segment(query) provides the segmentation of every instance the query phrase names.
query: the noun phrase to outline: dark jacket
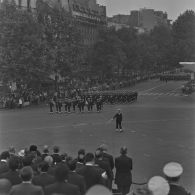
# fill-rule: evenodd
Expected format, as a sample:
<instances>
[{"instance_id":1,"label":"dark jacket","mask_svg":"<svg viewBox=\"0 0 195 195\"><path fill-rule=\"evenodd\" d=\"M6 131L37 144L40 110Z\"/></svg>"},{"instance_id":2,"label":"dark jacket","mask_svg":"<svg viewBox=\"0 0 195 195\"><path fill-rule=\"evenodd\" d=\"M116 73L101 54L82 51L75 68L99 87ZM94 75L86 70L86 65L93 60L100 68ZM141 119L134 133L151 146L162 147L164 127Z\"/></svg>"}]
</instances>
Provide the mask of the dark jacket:
<instances>
[{"instance_id":1,"label":"dark jacket","mask_svg":"<svg viewBox=\"0 0 195 195\"><path fill-rule=\"evenodd\" d=\"M84 195L86 191L86 186L85 182L84 177L80 175L75 172L70 171L68 177L68 182L71 184L73 184L79 187L80 193L82 195Z\"/></svg>"},{"instance_id":2,"label":"dark jacket","mask_svg":"<svg viewBox=\"0 0 195 195\"><path fill-rule=\"evenodd\" d=\"M42 187L33 185L34 184L26 183L22 183L17 185L16 185L12 187L10 191L10 195L43 195L44 193Z\"/></svg>"},{"instance_id":3,"label":"dark jacket","mask_svg":"<svg viewBox=\"0 0 195 195\"><path fill-rule=\"evenodd\" d=\"M116 121L122 121L122 113L119 113L115 114L116 115L112 118L116 118Z\"/></svg>"},{"instance_id":4,"label":"dark jacket","mask_svg":"<svg viewBox=\"0 0 195 195\"><path fill-rule=\"evenodd\" d=\"M73 195L80 195L79 188L76 186L72 184L65 182L57 182L55 183L50 185L46 187L45 188L45 195L51 195L56 193L57 194Z\"/></svg>"},{"instance_id":5,"label":"dark jacket","mask_svg":"<svg viewBox=\"0 0 195 195\"><path fill-rule=\"evenodd\" d=\"M51 175L50 175L47 173L41 173L41 174L34 177L32 181L32 182L34 185L38 185L44 188L45 187L48 185L55 183L55 178Z\"/></svg>"},{"instance_id":6,"label":"dark jacket","mask_svg":"<svg viewBox=\"0 0 195 195\"><path fill-rule=\"evenodd\" d=\"M85 180L86 186L86 190L87 190L91 187L97 184L104 184L104 181L101 175L104 171L105 170L103 170L97 166L85 165L85 166L78 170L77 173L83 176Z\"/></svg>"},{"instance_id":7,"label":"dark jacket","mask_svg":"<svg viewBox=\"0 0 195 195\"><path fill-rule=\"evenodd\" d=\"M9 171L9 168L7 162L0 161L0 174L4 173Z\"/></svg>"},{"instance_id":8,"label":"dark jacket","mask_svg":"<svg viewBox=\"0 0 195 195\"><path fill-rule=\"evenodd\" d=\"M131 172L132 168L132 159L128 157L125 155L121 155L121 156L115 159L115 169L116 167L115 183L118 185L128 185L132 183L132 176Z\"/></svg>"},{"instance_id":9,"label":"dark jacket","mask_svg":"<svg viewBox=\"0 0 195 195\"><path fill-rule=\"evenodd\" d=\"M168 195L189 195L191 194L187 192L183 187L176 184L170 184L170 190Z\"/></svg>"},{"instance_id":10,"label":"dark jacket","mask_svg":"<svg viewBox=\"0 0 195 195\"><path fill-rule=\"evenodd\" d=\"M107 153L103 152L103 160L109 162L109 164L112 171L114 167L114 161L113 156Z\"/></svg>"},{"instance_id":11,"label":"dark jacket","mask_svg":"<svg viewBox=\"0 0 195 195\"><path fill-rule=\"evenodd\" d=\"M9 171L0 175L0 178L4 178L9 180L10 181L12 185L16 185L22 183L22 180L20 176L19 175L18 171L14 171L10 170Z\"/></svg>"}]
</instances>

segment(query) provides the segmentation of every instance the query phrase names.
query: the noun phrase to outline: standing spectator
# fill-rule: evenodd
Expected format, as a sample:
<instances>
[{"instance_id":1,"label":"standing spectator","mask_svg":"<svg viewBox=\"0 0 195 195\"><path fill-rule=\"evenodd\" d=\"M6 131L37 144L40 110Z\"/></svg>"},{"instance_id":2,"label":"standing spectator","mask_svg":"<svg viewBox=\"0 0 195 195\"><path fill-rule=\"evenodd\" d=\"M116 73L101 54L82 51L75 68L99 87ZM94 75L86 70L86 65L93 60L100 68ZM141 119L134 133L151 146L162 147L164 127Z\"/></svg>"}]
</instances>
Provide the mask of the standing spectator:
<instances>
[{"instance_id":1,"label":"standing spectator","mask_svg":"<svg viewBox=\"0 0 195 195\"><path fill-rule=\"evenodd\" d=\"M24 166L21 170L20 175L23 182L20 184L13 186L10 191L10 195L42 195L44 194L43 191L42 187L33 185L31 182L33 175L33 171L31 167L29 166L25 167Z\"/></svg>"},{"instance_id":2,"label":"standing spectator","mask_svg":"<svg viewBox=\"0 0 195 195\"><path fill-rule=\"evenodd\" d=\"M127 149L126 147L122 147L120 151L121 155L115 159L115 167L116 169L115 182L119 191L123 194L121 195L125 195L129 193L131 184L132 184L132 176L131 172L132 168L132 159L127 156Z\"/></svg>"},{"instance_id":3,"label":"standing spectator","mask_svg":"<svg viewBox=\"0 0 195 195\"><path fill-rule=\"evenodd\" d=\"M108 161L111 169L112 171L114 167L114 160L112 155L107 152L108 150L108 146L106 144L102 144L100 147L100 149L101 149L103 153L102 152L103 156L103 160L106 161Z\"/></svg>"},{"instance_id":4,"label":"standing spectator","mask_svg":"<svg viewBox=\"0 0 195 195\"><path fill-rule=\"evenodd\" d=\"M68 182L75 185L79 187L80 193L82 195L84 195L86 191L86 186L85 182L84 177L76 173L76 162L77 161L73 160L68 162L68 166L70 170L68 176Z\"/></svg>"},{"instance_id":5,"label":"standing spectator","mask_svg":"<svg viewBox=\"0 0 195 195\"><path fill-rule=\"evenodd\" d=\"M5 151L1 153L0 168L0 175L3 173L7 172L8 170L9 172L8 161L10 157L10 155L8 151Z\"/></svg>"},{"instance_id":6,"label":"standing spectator","mask_svg":"<svg viewBox=\"0 0 195 195\"><path fill-rule=\"evenodd\" d=\"M41 156L42 160L44 160L47 155L48 157L49 153L49 148L46 144L43 149L43 152Z\"/></svg>"},{"instance_id":7,"label":"standing spectator","mask_svg":"<svg viewBox=\"0 0 195 195\"><path fill-rule=\"evenodd\" d=\"M0 195L8 195L11 188L11 182L10 184L9 180L5 179L0 179Z\"/></svg>"},{"instance_id":8,"label":"standing spectator","mask_svg":"<svg viewBox=\"0 0 195 195\"><path fill-rule=\"evenodd\" d=\"M93 153L87 153L85 159L85 166L78 170L77 173L83 176L84 176L85 181L86 185L86 190L87 190L91 187L97 184L104 184L105 182L102 174L105 172L105 171L100 168L96 166L95 165L95 161Z\"/></svg>"},{"instance_id":9,"label":"standing spectator","mask_svg":"<svg viewBox=\"0 0 195 195\"><path fill-rule=\"evenodd\" d=\"M11 169L7 172L0 175L0 178L4 178L9 180L12 186L15 185L20 184L22 181L22 179L20 178L18 170L20 165L20 161L19 157L15 157L17 156L10 158L8 165L9 163L9 169Z\"/></svg>"},{"instance_id":10,"label":"standing spectator","mask_svg":"<svg viewBox=\"0 0 195 195\"><path fill-rule=\"evenodd\" d=\"M48 185L53 184L55 182L55 178L51 175L50 175L47 173L49 168L49 167L48 163L44 162L43 162L39 164L39 168L38 168L41 173L33 178L32 182L34 185L38 185L44 188L45 187Z\"/></svg>"},{"instance_id":11,"label":"standing spectator","mask_svg":"<svg viewBox=\"0 0 195 195\"><path fill-rule=\"evenodd\" d=\"M45 191L45 195L61 194L72 195L80 195L79 188L76 186L67 182L68 178L68 167L65 165L61 165L57 167L55 171L55 175L56 183L46 186Z\"/></svg>"},{"instance_id":12,"label":"standing spectator","mask_svg":"<svg viewBox=\"0 0 195 195\"><path fill-rule=\"evenodd\" d=\"M106 184L106 186L110 189L112 189L112 186L113 174L108 161L103 160L103 152L99 149L97 149L95 153L95 164L96 164L101 168L106 171L106 174L108 178Z\"/></svg>"},{"instance_id":13,"label":"standing spectator","mask_svg":"<svg viewBox=\"0 0 195 195\"><path fill-rule=\"evenodd\" d=\"M60 152L60 148L58 146L54 146L53 149L53 154L51 155L53 159L53 163L56 164L61 162L62 161L61 156L59 153Z\"/></svg>"},{"instance_id":14,"label":"standing spectator","mask_svg":"<svg viewBox=\"0 0 195 195\"><path fill-rule=\"evenodd\" d=\"M163 171L170 186L170 190L168 195L189 195L191 194L187 192L183 187L179 185L179 181L180 177L181 176L183 172L183 168L179 163L175 162L171 162L169 163L168 163L164 166Z\"/></svg>"},{"instance_id":15,"label":"standing spectator","mask_svg":"<svg viewBox=\"0 0 195 195\"><path fill-rule=\"evenodd\" d=\"M55 168L53 162L53 158L50 156L46 156L44 160L47 164L48 162L49 168L47 172L49 174L54 176L55 170Z\"/></svg>"}]
</instances>

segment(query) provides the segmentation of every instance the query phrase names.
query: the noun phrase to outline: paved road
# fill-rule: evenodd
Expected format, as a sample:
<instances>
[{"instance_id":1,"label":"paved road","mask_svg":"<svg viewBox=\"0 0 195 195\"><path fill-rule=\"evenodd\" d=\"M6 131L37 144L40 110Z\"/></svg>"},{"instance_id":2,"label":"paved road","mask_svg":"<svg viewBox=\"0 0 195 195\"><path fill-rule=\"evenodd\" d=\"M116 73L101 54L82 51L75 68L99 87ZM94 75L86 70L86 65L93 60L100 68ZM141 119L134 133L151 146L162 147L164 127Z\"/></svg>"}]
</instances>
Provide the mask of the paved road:
<instances>
[{"instance_id":1,"label":"paved road","mask_svg":"<svg viewBox=\"0 0 195 195\"><path fill-rule=\"evenodd\" d=\"M134 180L140 182L148 180L151 176L158 175L162 175L162 169L164 164L169 161L178 161L184 166L184 173L181 181L190 191L195 192L194 184L195 180L194 172L195 168L195 149L194 145L195 141L194 129L195 125L195 95L187 96L182 96L180 88L184 82L172 82L164 83L156 80L140 84L132 89L139 91L139 97L137 102L129 105L106 105L102 113L66 114L59 114L49 115L47 107L31 108L20 110L0 111L1 124L0 129L0 145L1 151L11 145L15 145L17 149L21 149L33 143L38 144L41 148L44 144L53 145L58 144L62 150L75 156L79 148L86 148L90 151L94 151L100 143L105 143L109 145L109 151L115 156L119 154L119 148L123 145L127 145L129 155L132 156L134 164L133 173ZM124 117L123 125L125 132L121 134L115 132L114 129L115 124L107 122L114 114L116 109L120 107L122 109Z\"/></svg>"}]
</instances>

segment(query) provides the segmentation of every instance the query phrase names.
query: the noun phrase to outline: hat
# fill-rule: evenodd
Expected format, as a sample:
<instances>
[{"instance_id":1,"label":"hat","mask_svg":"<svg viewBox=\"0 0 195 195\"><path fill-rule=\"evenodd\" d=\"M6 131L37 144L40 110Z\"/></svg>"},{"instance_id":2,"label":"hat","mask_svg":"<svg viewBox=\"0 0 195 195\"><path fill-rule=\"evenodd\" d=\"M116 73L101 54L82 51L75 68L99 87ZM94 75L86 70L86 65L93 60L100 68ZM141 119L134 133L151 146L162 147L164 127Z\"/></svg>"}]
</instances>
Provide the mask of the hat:
<instances>
[{"instance_id":1,"label":"hat","mask_svg":"<svg viewBox=\"0 0 195 195\"><path fill-rule=\"evenodd\" d=\"M175 162L170 162L166 164L163 169L163 173L168 177L172 178L179 177L183 172L183 168L179 163Z\"/></svg>"},{"instance_id":2,"label":"hat","mask_svg":"<svg viewBox=\"0 0 195 195\"><path fill-rule=\"evenodd\" d=\"M20 157L24 157L25 155L25 150L23 149L19 151L18 154Z\"/></svg>"},{"instance_id":3,"label":"hat","mask_svg":"<svg viewBox=\"0 0 195 195\"><path fill-rule=\"evenodd\" d=\"M155 176L151 178L148 183L148 188L152 193L154 195L168 195L170 188L168 183L163 177L159 176Z\"/></svg>"}]
</instances>

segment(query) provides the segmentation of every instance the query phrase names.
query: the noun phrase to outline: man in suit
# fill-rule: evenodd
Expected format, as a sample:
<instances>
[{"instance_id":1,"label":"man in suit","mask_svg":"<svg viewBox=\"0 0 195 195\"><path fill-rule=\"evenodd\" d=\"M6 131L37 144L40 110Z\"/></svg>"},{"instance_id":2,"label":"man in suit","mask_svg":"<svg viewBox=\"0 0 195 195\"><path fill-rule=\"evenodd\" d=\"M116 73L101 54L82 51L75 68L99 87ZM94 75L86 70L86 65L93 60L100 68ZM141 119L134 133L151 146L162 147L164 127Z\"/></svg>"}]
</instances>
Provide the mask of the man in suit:
<instances>
[{"instance_id":1,"label":"man in suit","mask_svg":"<svg viewBox=\"0 0 195 195\"><path fill-rule=\"evenodd\" d=\"M112 187L113 173L111 169L108 161L103 160L103 152L99 149L97 149L95 153L95 164L96 164L101 168L106 171L106 174L108 178L107 178L106 182L106 186L110 189L112 189Z\"/></svg>"},{"instance_id":2,"label":"man in suit","mask_svg":"<svg viewBox=\"0 0 195 195\"><path fill-rule=\"evenodd\" d=\"M84 177L76 173L76 162L77 164L76 160L70 160L72 161L68 161L67 163L70 170L68 176L68 182L75 185L79 187L80 193L82 195L84 195L86 191L86 186L85 182Z\"/></svg>"},{"instance_id":3,"label":"man in suit","mask_svg":"<svg viewBox=\"0 0 195 195\"><path fill-rule=\"evenodd\" d=\"M54 146L53 149L53 154L51 155L53 159L53 163L56 164L61 162L62 161L61 157L59 153L60 152L60 148L58 146Z\"/></svg>"},{"instance_id":4,"label":"man in suit","mask_svg":"<svg viewBox=\"0 0 195 195\"><path fill-rule=\"evenodd\" d=\"M87 190L91 187L97 184L105 184L105 179L103 178L103 174L105 171L97 166L95 166L95 161L93 153L87 153L85 157L85 164L82 168L77 171L77 173L83 176L85 180L86 186L86 190Z\"/></svg>"},{"instance_id":5,"label":"man in suit","mask_svg":"<svg viewBox=\"0 0 195 195\"><path fill-rule=\"evenodd\" d=\"M44 162L41 162L38 168L41 173L39 173L41 174L36 176L32 179L32 183L35 185L38 185L44 188L45 187L48 185L52 184L56 181L55 180L54 176L51 175L47 173L47 172L49 168L49 167L48 163L43 161Z\"/></svg>"},{"instance_id":6,"label":"man in suit","mask_svg":"<svg viewBox=\"0 0 195 195\"><path fill-rule=\"evenodd\" d=\"M9 180L12 186L15 185L20 184L22 181L21 176L20 178L18 170L20 165L20 161L19 157L15 156L15 157L10 158L8 165L9 163L9 169L11 169L7 172L0 175L0 178L4 178Z\"/></svg>"},{"instance_id":7,"label":"man in suit","mask_svg":"<svg viewBox=\"0 0 195 195\"><path fill-rule=\"evenodd\" d=\"M22 194L27 195L44 195L44 193L42 187L38 186L36 186L31 183L33 175L33 171L31 167L29 166L27 166L22 168L20 174L22 181L22 183L17 185L13 186L10 191L10 195L24 195Z\"/></svg>"},{"instance_id":8,"label":"man in suit","mask_svg":"<svg viewBox=\"0 0 195 195\"><path fill-rule=\"evenodd\" d=\"M80 195L79 188L75 185L71 184L67 182L68 178L68 173L69 171L67 166L65 165L58 165L55 171L55 176L56 182L53 184L49 185L45 187L45 195L61 194L72 195Z\"/></svg>"},{"instance_id":9,"label":"man in suit","mask_svg":"<svg viewBox=\"0 0 195 195\"><path fill-rule=\"evenodd\" d=\"M123 194L121 195L125 195L129 193L131 184L132 184L132 176L131 172L132 168L132 160L131 158L127 156L127 149L124 145L124 147L122 147L120 151L121 155L115 159L115 167L116 169L115 182L119 191Z\"/></svg>"},{"instance_id":10,"label":"man in suit","mask_svg":"<svg viewBox=\"0 0 195 195\"><path fill-rule=\"evenodd\" d=\"M123 119L121 111L119 108L118 111L114 116L112 119L112 120L116 119L116 131L118 131L123 132L122 125L122 117Z\"/></svg>"},{"instance_id":11,"label":"man in suit","mask_svg":"<svg viewBox=\"0 0 195 195\"><path fill-rule=\"evenodd\" d=\"M179 163L175 162L171 162L169 163L168 163L164 166L163 171L166 178L169 184L170 188L169 194L167 195L190 195L190 193L185 190L185 188L180 185L179 186L179 181L181 176L183 172L183 168Z\"/></svg>"},{"instance_id":12,"label":"man in suit","mask_svg":"<svg viewBox=\"0 0 195 195\"><path fill-rule=\"evenodd\" d=\"M0 174L4 173L8 171L9 171L8 162L8 161L10 157L10 155L8 151L5 151L1 153L0 168Z\"/></svg>"}]
</instances>

